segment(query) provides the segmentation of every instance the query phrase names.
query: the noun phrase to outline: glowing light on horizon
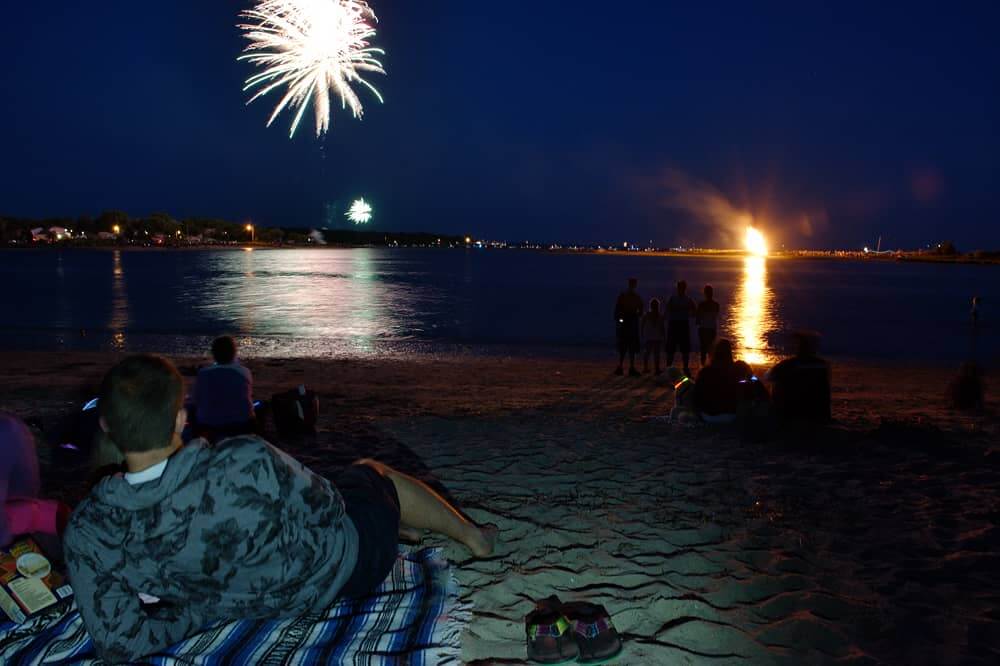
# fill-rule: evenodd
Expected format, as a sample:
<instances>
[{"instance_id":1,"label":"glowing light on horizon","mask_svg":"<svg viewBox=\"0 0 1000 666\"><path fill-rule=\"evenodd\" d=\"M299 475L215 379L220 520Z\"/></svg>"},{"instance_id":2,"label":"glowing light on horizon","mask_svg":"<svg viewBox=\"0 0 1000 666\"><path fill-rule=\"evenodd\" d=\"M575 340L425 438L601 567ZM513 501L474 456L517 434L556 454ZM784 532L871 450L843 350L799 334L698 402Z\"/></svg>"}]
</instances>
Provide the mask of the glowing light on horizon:
<instances>
[{"instance_id":1,"label":"glowing light on horizon","mask_svg":"<svg viewBox=\"0 0 1000 666\"><path fill-rule=\"evenodd\" d=\"M240 12L242 17L253 23L239 25L249 43L239 58L263 69L246 80L244 91L259 88L247 104L283 86L288 87L267 122L268 127L286 107L294 114L288 136L293 136L310 102L314 108L316 136L321 136L330 128L331 96L339 96L342 109L350 109L355 119L364 115L361 100L351 85L357 83L369 89L379 101L383 100L378 90L360 75L369 72L386 74L377 56L384 55L384 50L370 46L369 40L377 33L372 24L378 19L367 3L361 0L258 0L254 8Z\"/></svg>"},{"instance_id":2,"label":"glowing light on horizon","mask_svg":"<svg viewBox=\"0 0 1000 666\"><path fill-rule=\"evenodd\" d=\"M357 225L368 223L372 218L373 208L362 197L353 202L345 215L352 222Z\"/></svg>"},{"instance_id":3,"label":"glowing light on horizon","mask_svg":"<svg viewBox=\"0 0 1000 666\"><path fill-rule=\"evenodd\" d=\"M768 249L766 241L761 231L752 226L748 226L745 240L746 250L752 255L760 257L766 257L768 253Z\"/></svg>"}]
</instances>

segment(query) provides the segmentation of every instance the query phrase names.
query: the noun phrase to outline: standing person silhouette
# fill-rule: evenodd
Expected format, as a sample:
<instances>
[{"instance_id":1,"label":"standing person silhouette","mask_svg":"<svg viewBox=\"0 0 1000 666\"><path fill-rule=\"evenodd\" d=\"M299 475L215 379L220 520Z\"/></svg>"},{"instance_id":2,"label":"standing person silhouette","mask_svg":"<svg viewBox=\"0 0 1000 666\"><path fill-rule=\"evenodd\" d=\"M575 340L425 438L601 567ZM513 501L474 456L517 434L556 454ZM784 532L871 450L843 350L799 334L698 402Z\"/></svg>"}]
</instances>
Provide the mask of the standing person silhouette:
<instances>
[{"instance_id":1,"label":"standing person silhouette","mask_svg":"<svg viewBox=\"0 0 1000 666\"><path fill-rule=\"evenodd\" d=\"M677 283L677 292L668 299L666 307L667 325L666 362L667 368L672 367L675 352L679 347L682 357L684 374L690 377L689 359L691 346L690 341L690 320L696 313L696 306L693 300L686 295L687 282L682 280Z\"/></svg>"},{"instance_id":2,"label":"standing person silhouette","mask_svg":"<svg viewBox=\"0 0 1000 666\"><path fill-rule=\"evenodd\" d=\"M624 356L628 353L630 366L629 376L639 376L640 374L635 367L635 357L639 350L640 344L640 319L644 310L644 302L636 290L637 284L637 278L628 278L628 290L619 294L614 311L614 318L616 325L617 343L619 354L619 363L615 371L615 375L623 375Z\"/></svg>"},{"instance_id":3,"label":"standing person silhouette","mask_svg":"<svg viewBox=\"0 0 1000 666\"><path fill-rule=\"evenodd\" d=\"M704 367L717 335L718 321L720 309L719 303L713 299L713 286L705 285L703 292L705 299L698 303L696 313L696 323L698 331L701 366Z\"/></svg>"}]
</instances>

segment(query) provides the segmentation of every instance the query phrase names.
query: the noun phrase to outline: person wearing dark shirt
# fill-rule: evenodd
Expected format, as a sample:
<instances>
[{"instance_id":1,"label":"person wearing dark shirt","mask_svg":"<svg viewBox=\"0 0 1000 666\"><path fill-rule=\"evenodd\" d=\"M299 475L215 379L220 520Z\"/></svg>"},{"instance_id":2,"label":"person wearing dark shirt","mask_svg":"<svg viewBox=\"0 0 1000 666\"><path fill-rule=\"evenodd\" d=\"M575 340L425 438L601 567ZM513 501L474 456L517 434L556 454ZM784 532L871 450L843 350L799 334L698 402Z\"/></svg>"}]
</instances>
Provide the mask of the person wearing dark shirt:
<instances>
[{"instance_id":1,"label":"person wearing dark shirt","mask_svg":"<svg viewBox=\"0 0 1000 666\"><path fill-rule=\"evenodd\" d=\"M696 314L696 307L694 301L686 295L686 282L682 280L677 283L677 291L667 302L666 308L667 328L666 353L666 367L672 367L675 352L679 349L682 357L683 365L683 370L686 376L690 376L689 362L690 350L690 318Z\"/></svg>"},{"instance_id":2,"label":"person wearing dark shirt","mask_svg":"<svg viewBox=\"0 0 1000 666\"><path fill-rule=\"evenodd\" d=\"M215 363L199 370L196 381L193 400L197 434L213 441L224 437L257 432L257 426L252 399L253 385L251 371L237 361L237 347L233 337L223 336L213 341L211 350Z\"/></svg>"},{"instance_id":3,"label":"person wearing dark shirt","mask_svg":"<svg viewBox=\"0 0 1000 666\"><path fill-rule=\"evenodd\" d=\"M795 334L797 349L795 356L780 362L765 374L765 379L772 384L772 400L775 414L781 421L802 423L825 424L831 420L831 365L818 356L818 334L803 331Z\"/></svg>"},{"instance_id":4,"label":"person wearing dark shirt","mask_svg":"<svg viewBox=\"0 0 1000 666\"><path fill-rule=\"evenodd\" d=\"M740 401L743 394L743 386L740 382L749 378L751 371L746 363L734 361L731 343L725 339L719 339L713 347L709 363L699 371L695 384L694 404L697 410L705 421L735 421Z\"/></svg>"},{"instance_id":5,"label":"person wearing dark shirt","mask_svg":"<svg viewBox=\"0 0 1000 666\"><path fill-rule=\"evenodd\" d=\"M629 376L639 376L640 374L635 367L635 356L640 347L640 321L645 306L642 299L636 290L637 278L628 278L628 290L619 294L614 311L614 317L616 325L617 343L619 354L619 363L615 371L616 375L622 375L625 357L628 353L630 366Z\"/></svg>"},{"instance_id":6,"label":"person wearing dark shirt","mask_svg":"<svg viewBox=\"0 0 1000 666\"><path fill-rule=\"evenodd\" d=\"M705 367L708 355L716 338L720 308L719 303L713 299L713 286L705 285L703 292L706 299L698 303L696 311L696 323L698 331L701 365Z\"/></svg>"}]
</instances>

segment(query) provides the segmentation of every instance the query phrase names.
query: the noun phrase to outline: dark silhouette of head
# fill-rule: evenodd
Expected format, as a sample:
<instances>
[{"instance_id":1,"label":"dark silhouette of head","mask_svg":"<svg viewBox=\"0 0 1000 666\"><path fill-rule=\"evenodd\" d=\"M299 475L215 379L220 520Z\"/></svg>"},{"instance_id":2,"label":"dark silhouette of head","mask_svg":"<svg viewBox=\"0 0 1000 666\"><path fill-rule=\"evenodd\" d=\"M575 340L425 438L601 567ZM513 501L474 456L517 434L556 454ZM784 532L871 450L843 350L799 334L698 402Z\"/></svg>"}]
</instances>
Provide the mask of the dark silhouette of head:
<instances>
[{"instance_id":1,"label":"dark silhouette of head","mask_svg":"<svg viewBox=\"0 0 1000 666\"><path fill-rule=\"evenodd\" d=\"M235 360L237 348L235 341L231 336L222 336L215 339L212 343L211 349L213 357L216 363L223 365L231 363Z\"/></svg>"},{"instance_id":2,"label":"dark silhouette of head","mask_svg":"<svg viewBox=\"0 0 1000 666\"><path fill-rule=\"evenodd\" d=\"M660 306L660 302L657 298L653 298L650 302L650 311L654 313L658 313Z\"/></svg>"},{"instance_id":3,"label":"dark silhouette of head","mask_svg":"<svg viewBox=\"0 0 1000 666\"><path fill-rule=\"evenodd\" d=\"M183 380L174 365L168 360L160 356L145 354L128 357L112 368L102 381L98 405L102 427L113 442L123 453L148 451L166 447L171 443L182 406L183 392Z\"/></svg>"},{"instance_id":4,"label":"dark silhouette of head","mask_svg":"<svg viewBox=\"0 0 1000 666\"><path fill-rule=\"evenodd\" d=\"M678 294L682 296L686 293L687 284L685 280L678 281L676 286Z\"/></svg>"},{"instance_id":5,"label":"dark silhouette of head","mask_svg":"<svg viewBox=\"0 0 1000 666\"><path fill-rule=\"evenodd\" d=\"M709 361L709 365L714 366L731 366L734 362L732 344L728 339L720 338L715 343L712 348Z\"/></svg>"},{"instance_id":6,"label":"dark silhouette of head","mask_svg":"<svg viewBox=\"0 0 1000 666\"><path fill-rule=\"evenodd\" d=\"M712 285L705 285L703 291L704 295L707 300L712 300L714 291Z\"/></svg>"},{"instance_id":7,"label":"dark silhouette of head","mask_svg":"<svg viewBox=\"0 0 1000 666\"><path fill-rule=\"evenodd\" d=\"M796 356L801 357L814 357L818 355L819 347L819 332L801 330L793 333L793 337L795 341Z\"/></svg>"},{"instance_id":8,"label":"dark silhouette of head","mask_svg":"<svg viewBox=\"0 0 1000 666\"><path fill-rule=\"evenodd\" d=\"M628 278L628 287L630 291L634 291L636 289L638 280L636 279L638 278L631 277L633 278Z\"/></svg>"}]
</instances>

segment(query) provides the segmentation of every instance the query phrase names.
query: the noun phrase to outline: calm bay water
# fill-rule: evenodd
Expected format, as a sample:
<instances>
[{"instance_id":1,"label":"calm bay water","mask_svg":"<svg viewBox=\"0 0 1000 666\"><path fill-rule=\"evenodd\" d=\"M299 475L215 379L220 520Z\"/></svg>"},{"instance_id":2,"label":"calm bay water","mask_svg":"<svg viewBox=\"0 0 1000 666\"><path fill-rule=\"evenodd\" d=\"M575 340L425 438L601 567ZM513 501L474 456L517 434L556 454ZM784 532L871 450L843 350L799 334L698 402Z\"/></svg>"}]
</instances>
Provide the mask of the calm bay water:
<instances>
[{"instance_id":1,"label":"calm bay water","mask_svg":"<svg viewBox=\"0 0 1000 666\"><path fill-rule=\"evenodd\" d=\"M288 356L363 356L382 353L447 352L464 345L479 353L560 353L611 357L614 301L629 275L637 277L642 298L669 297L676 279L686 278L696 298L703 284L712 283L723 306L723 333L736 341L743 357L760 364L784 352L788 330L805 326L823 332L823 349L832 355L950 361L966 358L973 347L981 359L996 357L998 332L989 307L1000 297L1000 268L985 266L728 258L579 255L508 251L362 248L358 249L157 251L31 250L0 252L1 349L117 349L203 354L210 338L225 332L240 337L247 355ZM984 324L975 338L970 334L969 303L974 293L982 296Z\"/></svg>"}]
</instances>

